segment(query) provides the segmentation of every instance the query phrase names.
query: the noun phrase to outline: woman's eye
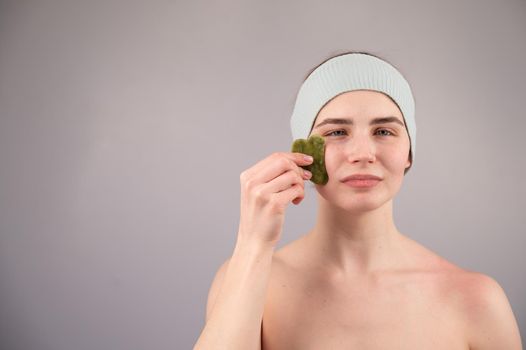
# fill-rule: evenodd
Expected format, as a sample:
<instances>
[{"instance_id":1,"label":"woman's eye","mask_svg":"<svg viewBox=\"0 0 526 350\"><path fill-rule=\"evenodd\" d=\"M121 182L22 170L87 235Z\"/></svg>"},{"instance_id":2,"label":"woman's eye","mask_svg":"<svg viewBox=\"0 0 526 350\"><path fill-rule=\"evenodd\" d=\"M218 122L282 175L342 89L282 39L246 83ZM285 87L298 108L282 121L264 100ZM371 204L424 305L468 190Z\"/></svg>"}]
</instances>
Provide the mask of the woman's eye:
<instances>
[{"instance_id":1,"label":"woman's eye","mask_svg":"<svg viewBox=\"0 0 526 350\"><path fill-rule=\"evenodd\" d=\"M330 136L337 132L345 132L345 130L336 130L332 131L326 134L325 136ZM340 135L333 135L336 136L342 136Z\"/></svg>"},{"instance_id":2,"label":"woman's eye","mask_svg":"<svg viewBox=\"0 0 526 350\"><path fill-rule=\"evenodd\" d=\"M327 136L344 136L341 134L336 134L334 133L342 132L346 134L347 133L345 130L341 129L339 130L334 130L324 135ZM390 130L386 129L378 129L377 132L386 132L382 134L380 135L382 136L392 136L394 135Z\"/></svg>"},{"instance_id":3,"label":"woman's eye","mask_svg":"<svg viewBox=\"0 0 526 350\"><path fill-rule=\"evenodd\" d=\"M385 129L379 129L376 131L384 131L388 133L389 134L384 134L385 136L389 136L394 134L389 130Z\"/></svg>"}]
</instances>

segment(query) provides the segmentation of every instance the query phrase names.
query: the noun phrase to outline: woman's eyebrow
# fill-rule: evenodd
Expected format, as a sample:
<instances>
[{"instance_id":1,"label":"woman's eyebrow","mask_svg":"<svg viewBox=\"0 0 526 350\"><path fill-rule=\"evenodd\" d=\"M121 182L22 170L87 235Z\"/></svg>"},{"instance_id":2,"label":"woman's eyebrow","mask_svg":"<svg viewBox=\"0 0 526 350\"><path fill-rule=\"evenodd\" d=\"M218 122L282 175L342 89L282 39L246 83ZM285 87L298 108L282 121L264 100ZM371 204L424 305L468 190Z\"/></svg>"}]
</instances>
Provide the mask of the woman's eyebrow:
<instances>
[{"instance_id":1,"label":"woman's eyebrow","mask_svg":"<svg viewBox=\"0 0 526 350\"><path fill-rule=\"evenodd\" d=\"M322 122L315 127L314 129L316 129L324 125L330 124L345 125L353 125L354 123L352 119L338 118L327 118ZM397 123L401 125L402 126L404 126L403 122L398 119L397 117L391 116L387 116L389 117L384 117L376 118L371 120L370 125L382 124L391 123Z\"/></svg>"}]
</instances>

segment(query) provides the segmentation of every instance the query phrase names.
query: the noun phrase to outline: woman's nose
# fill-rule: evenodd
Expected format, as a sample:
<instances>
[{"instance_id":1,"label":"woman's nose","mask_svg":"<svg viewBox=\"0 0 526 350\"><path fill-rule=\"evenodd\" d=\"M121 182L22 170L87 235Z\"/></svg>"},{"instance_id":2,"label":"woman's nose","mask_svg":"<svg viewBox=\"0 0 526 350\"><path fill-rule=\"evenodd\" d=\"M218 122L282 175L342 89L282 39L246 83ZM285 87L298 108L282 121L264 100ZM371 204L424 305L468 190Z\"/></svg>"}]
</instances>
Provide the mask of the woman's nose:
<instances>
[{"instance_id":1,"label":"woman's nose","mask_svg":"<svg viewBox=\"0 0 526 350\"><path fill-rule=\"evenodd\" d=\"M348 161L352 163L359 162L374 162L376 158L376 148L373 141L369 137L365 136L355 136L349 140L346 146L347 157Z\"/></svg>"}]
</instances>

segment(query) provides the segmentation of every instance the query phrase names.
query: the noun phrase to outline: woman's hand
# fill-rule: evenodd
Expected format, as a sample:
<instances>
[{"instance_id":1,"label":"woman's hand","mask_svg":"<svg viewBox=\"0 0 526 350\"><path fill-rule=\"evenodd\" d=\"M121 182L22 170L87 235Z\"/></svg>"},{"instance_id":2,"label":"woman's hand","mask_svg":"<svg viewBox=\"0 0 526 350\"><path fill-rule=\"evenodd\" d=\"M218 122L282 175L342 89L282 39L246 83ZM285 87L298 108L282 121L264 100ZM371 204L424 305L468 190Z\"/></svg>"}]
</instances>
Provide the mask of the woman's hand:
<instances>
[{"instance_id":1,"label":"woman's hand","mask_svg":"<svg viewBox=\"0 0 526 350\"><path fill-rule=\"evenodd\" d=\"M287 205L291 202L296 205L304 199L304 181L309 179L313 175L301 167L312 163L312 158L309 160L305 159L305 154L294 152L276 152L241 173L240 178L241 189L240 220L238 236L238 242L259 245L270 245L275 247L280 238L284 221L284 216Z\"/></svg>"}]
</instances>

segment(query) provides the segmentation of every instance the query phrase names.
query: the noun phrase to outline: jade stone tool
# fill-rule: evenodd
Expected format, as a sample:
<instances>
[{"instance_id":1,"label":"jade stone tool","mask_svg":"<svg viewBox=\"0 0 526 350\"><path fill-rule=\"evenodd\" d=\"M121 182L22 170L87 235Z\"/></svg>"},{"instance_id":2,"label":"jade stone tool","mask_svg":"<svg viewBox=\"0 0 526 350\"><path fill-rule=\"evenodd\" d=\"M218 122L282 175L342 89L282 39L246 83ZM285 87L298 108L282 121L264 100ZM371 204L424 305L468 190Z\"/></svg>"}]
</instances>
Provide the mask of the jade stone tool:
<instances>
[{"instance_id":1,"label":"jade stone tool","mask_svg":"<svg viewBox=\"0 0 526 350\"><path fill-rule=\"evenodd\" d=\"M311 172L313 177L309 180L316 184L323 185L327 183L329 178L325 166L325 140L320 135L313 135L306 139L295 139L292 146L292 152L304 153L313 157L313 161L311 164L301 167Z\"/></svg>"}]
</instances>

